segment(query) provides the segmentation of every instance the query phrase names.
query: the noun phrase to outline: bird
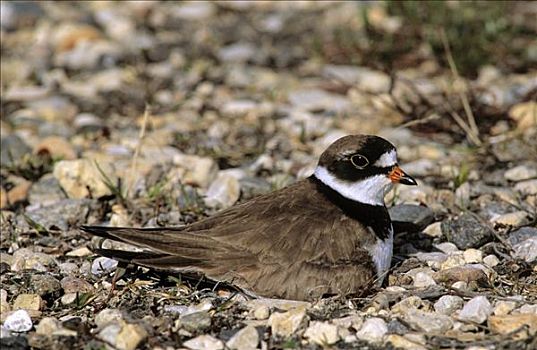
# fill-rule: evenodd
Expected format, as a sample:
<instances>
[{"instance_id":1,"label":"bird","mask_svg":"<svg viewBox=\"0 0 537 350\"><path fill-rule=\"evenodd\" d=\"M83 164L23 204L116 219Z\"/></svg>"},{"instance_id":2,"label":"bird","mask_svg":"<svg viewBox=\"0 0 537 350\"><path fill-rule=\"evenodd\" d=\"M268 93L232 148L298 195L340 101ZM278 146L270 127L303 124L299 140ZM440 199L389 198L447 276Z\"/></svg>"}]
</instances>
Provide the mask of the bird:
<instances>
[{"instance_id":1,"label":"bird","mask_svg":"<svg viewBox=\"0 0 537 350\"><path fill-rule=\"evenodd\" d=\"M101 237L130 244L145 249L140 252L105 249L95 250L98 254L131 264L159 270L174 271L187 276L203 276L209 280L234 286L249 296L257 297L312 301L325 296L359 294L381 284L390 267L393 249L393 226L383 198L394 184L417 185L416 180L403 171L398 164L396 147L380 136L359 134L345 136L332 143L321 155L312 175L281 189L254 198L218 212L209 217L188 225L176 227L139 228L96 226L81 226L82 231Z\"/></svg>"}]
</instances>

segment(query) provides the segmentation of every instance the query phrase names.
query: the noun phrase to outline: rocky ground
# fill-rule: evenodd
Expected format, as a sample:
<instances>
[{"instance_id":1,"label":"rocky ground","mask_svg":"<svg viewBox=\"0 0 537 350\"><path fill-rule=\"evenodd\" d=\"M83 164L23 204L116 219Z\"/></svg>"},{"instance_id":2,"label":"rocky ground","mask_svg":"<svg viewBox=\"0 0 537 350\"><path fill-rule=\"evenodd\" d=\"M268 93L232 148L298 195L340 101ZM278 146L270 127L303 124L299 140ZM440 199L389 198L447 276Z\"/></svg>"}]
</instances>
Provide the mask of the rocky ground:
<instances>
[{"instance_id":1,"label":"rocky ground","mask_svg":"<svg viewBox=\"0 0 537 350\"><path fill-rule=\"evenodd\" d=\"M522 36L507 41L516 54L496 48L487 56L488 64L459 66L461 54L448 30L443 37L445 55L438 57L435 45L420 44L409 51L398 51L408 26L384 4L229 2L166 3L134 1L66 3L1 2L1 140L0 345L7 349L256 349L302 348L427 349L533 349L537 347L537 82L535 41L524 41L524 33L535 36L536 3L521 3L503 18L516 18ZM249 198L281 187L310 174L319 154L333 140L350 133L378 133L397 145L403 168L418 179L419 187L399 187L386 199L398 233L392 269L385 286L371 295L325 299L310 303L268 300L250 300L224 289L174 275L132 268L123 273L111 295L111 281L118 262L93 255L89 248L96 244L112 247L112 242L99 242L76 229L81 224L144 226L185 225Z\"/></svg>"}]
</instances>

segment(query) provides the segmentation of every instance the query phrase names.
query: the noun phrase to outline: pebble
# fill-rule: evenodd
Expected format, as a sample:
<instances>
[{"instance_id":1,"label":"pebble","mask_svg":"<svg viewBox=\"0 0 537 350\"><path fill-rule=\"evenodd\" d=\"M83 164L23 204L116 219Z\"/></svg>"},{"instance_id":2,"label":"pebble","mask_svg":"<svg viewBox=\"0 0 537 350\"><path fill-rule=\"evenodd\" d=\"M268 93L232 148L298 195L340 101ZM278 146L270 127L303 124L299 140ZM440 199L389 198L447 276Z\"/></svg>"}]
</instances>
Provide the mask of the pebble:
<instances>
[{"instance_id":1,"label":"pebble","mask_svg":"<svg viewBox=\"0 0 537 350\"><path fill-rule=\"evenodd\" d=\"M428 274L424 272L418 272L414 278L414 280L413 285L416 287L423 288L431 286L436 284L435 280Z\"/></svg>"},{"instance_id":2,"label":"pebble","mask_svg":"<svg viewBox=\"0 0 537 350\"><path fill-rule=\"evenodd\" d=\"M483 258L483 263L488 266L491 267L497 266L500 262L500 260L495 255L491 254Z\"/></svg>"},{"instance_id":3,"label":"pebble","mask_svg":"<svg viewBox=\"0 0 537 350\"><path fill-rule=\"evenodd\" d=\"M94 200L90 199L66 199L42 206L30 207L26 207L26 216L46 229L56 231L60 230L65 231L74 226L84 223L89 213Z\"/></svg>"},{"instance_id":4,"label":"pebble","mask_svg":"<svg viewBox=\"0 0 537 350\"><path fill-rule=\"evenodd\" d=\"M208 311L199 311L198 312L190 313L181 316L179 319L181 327L190 332L197 332L206 330L210 328L211 324L211 317Z\"/></svg>"},{"instance_id":5,"label":"pebble","mask_svg":"<svg viewBox=\"0 0 537 350\"><path fill-rule=\"evenodd\" d=\"M494 315L500 316L509 314L512 311L516 308L517 304L516 302L512 301L499 301L495 304L494 309Z\"/></svg>"},{"instance_id":6,"label":"pebble","mask_svg":"<svg viewBox=\"0 0 537 350\"><path fill-rule=\"evenodd\" d=\"M39 275L36 274L31 276L30 281L30 286L31 291L41 296L50 295L54 295L61 290L61 284L57 279L52 276L47 274Z\"/></svg>"},{"instance_id":7,"label":"pebble","mask_svg":"<svg viewBox=\"0 0 537 350\"><path fill-rule=\"evenodd\" d=\"M225 348L223 342L209 335L202 335L195 338L189 340L183 343L183 346L189 349L194 350L221 350Z\"/></svg>"},{"instance_id":8,"label":"pebble","mask_svg":"<svg viewBox=\"0 0 537 350\"><path fill-rule=\"evenodd\" d=\"M23 309L29 311L39 311L41 308L44 302L40 296L36 294L19 294L13 303L13 310Z\"/></svg>"},{"instance_id":9,"label":"pebble","mask_svg":"<svg viewBox=\"0 0 537 350\"><path fill-rule=\"evenodd\" d=\"M108 324L111 323L116 323L119 321L123 320L123 315L121 311L117 309L113 309L107 308L108 309L103 309L103 310L96 314L94 321L97 326L97 327L102 328Z\"/></svg>"},{"instance_id":10,"label":"pebble","mask_svg":"<svg viewBox=\"0 0 537 350\"><path fill-rule=\"evenodd\" d=\"M531 167L524 165L520 165L506 171L504 175L506 179L514 182L531 179L537 177L537 168Z\"/></svg>"},{"instance_id":11,"label":"pebble","mask_svg":"<svg viewBox=\"0 0 537 350\"><path fill-rule=\"evenodd\" d=\"M57 136L50 136L41 140L41 142L34 147L34 153L39 154L46 154L50 155L53 159L57 159L70 160L76 159L77 155L70 142L61 137Z\"/></svg>"},{"instance_id":12,"label":"pebble","mask_svg":"<svg viewBox=\"0 0 537 350\"><path fill-rule=\"evenodd\" d=\"M371 92L378 93L384 93L388 91L390 84L390 77L386 74L380 71L373 70L369 68L349 65L325 65L322 70L322 74L329 79L333 79L335 78L352 86L360 86L360 89Z\"/></svg>"},{"instance_id":13,"label":"pebble","mask_svg":"<svg viewBox=\"0 0 537 350\"><path fill-rule=\"evenodd\" d=\"M375 343L380 343L385 335L387 334L388 330L386 322L380 318L368 318L364 323L362 327L356 334L357 338L363 340Z\"/></svg>"},{"instance_id":14,"label":"pebble","mask_svg":"<svg viewBox=\"0 0 537 350\"><path fill-rule=\"evenodd\" d=\"M304 336L314 343L323 346L331 345L336 343L339 339L338 328L336 325L331 324L327 322L314 321L310 325L306 330Z\"/></svg>"},{"instance_id":15,"label":"pebble","mask_svg":"<svg viewBox=\"0 0 537 350\"><path fill-rule=\"evenodd\" d=\"M80 199L89 197L98 198L113 194L112 189L107 184L107 180L114 184L118 183L111 164L100 162L93 162L87 159L78 159L76 160L66 160L57 162L54 167L53 174L58 181L60 185L70 198Z\"/></svg>"},{"instance_id":16,"label":"pebble","mask_svg":"<svg viewBox=\"0 0 537 350\"><path fill-rule=\"evenodd\" d=\"M110 323L100 330L97 336L97 338L105 341L114 347L119 350L133 350L137 348L140 343L148 337L148 333L143 326L136 324L130 324L123 322L118 323Z\"/></svg>"},{"instance_id":17,"label":"pebble","mask_svg":"<svg viewBox=\"0 0 537 350\"><path fill-rule=\"evenodd\" d=\"M443 270L450 269L456 267L462 266L466 264L465 258L464 258L463 254L457 253L456 254L452 254L448 255L447 259L440 264L440 269Z\"/></svg>"},{"instance_id":18,"label":"pebble","mask_svg":"<svg viewBox=\"0 0 537 350\"><path fill-rule=\"evenodd\" d=\"M529 101L527 102L518 103L514 105L509 109L508 114L510 118L516 121L518 129L523 130L535 127L537 124L536 109L537 111L537 103L534 101Z\"/></svg>"},{"instance_id":19,"label":"pebble","mask_svg":"<svg viewBox=\"0 0 537 350\"><path fill-rule=\"evenodd\" d=\"M439 298L437 302L433 305L436 312L446 315L451 315L457 310L463 307L464 301L461 297L457 296L448 295L444 295Z\"/></svg>"},{"instance_id":20,"label":"pebble","mask_svg":"<svg viewBox=\"0 0 537 350\"><path fill-rule=\"evenodd\" d=\"M444 243L435 244L434 247L444 253L447 254L459 252L459 250L455 244L448 242L442 242Z\"/></svg>"},{"instance_id":21,"label":"pebble","mask_svg":"<svg viewBox=\"0 0 537 350\"><path fill-rule=\"evenodd\" d=\"M261 305L259 306L253 310L253 315L255 319L259 320L263 320L268 319L270 315L270 311L267 305Z\"/></svg>"},{"instance_id":22,"label":"pebble","mask_svg":"<svg viewBox=\"0 0 537 350\"><path fill-rule=\"evenodd\" d=\"M13 261L11 265L11 271L21 271L25 269L33 269L44 272L47 271L46 266L51 266L56 264L54 258L46 254L37 252L33 252L27 248L21 248L14 252L13 257Z\"/></svg>"},{"instance_id":23,"label":"pebble","mask_svg":"<svg viewBox=\"0 0 537 350\"><path fill-rule=\"evenodd\" d=\"M51 174L46 174L37 181L33 183L29 191L28 196L28 201L33 204L44 206L55 203L59 201L67 198L59 183L55 177Z\"/></svg>"},{"instance_id":24,"label":"pebble","mask_svg":"<svg viewBox=\"0 0 537 350\"><path fill-rule=\"evenodd\" d=\"M93 275L100 276L104 275L116 270L118 263L118 261L105 257L97 257L93 262L91 268L91 272Z\"/></svg>"},{"instance_id":25,"label":"pebble","mask_svg":"<svg viewBox=\"0 0 537 350\"><path fill-rule=\"evenodd\" d=\"M536 195L537 193L537 179L532 179L534 180L528 180L519 182L514 186L514 190L524 195Z\"/></svg>"},{"instance_id":26,"label":"pebble","mask_svg":"<svg viewBox=\"0 0 537 350\"><path fill-rule=\"evenodd\" d=\"M295 333L301 326L306 320L306 309L303 307L297 307L286 312L280 313L281 312L276 312L271 315L268 321L268 325L270 325L273 335L284 337L288 337Z\"/></svg>"},{"instance_id":27,"label":"pebble","mask_svg":"<svg viewBox=\"0 0 537 350\"><path fill-rule=\"evenodd\" d=\"M61 328L61 322L56 319L53 317L44 317L38 324L36 327L36 334L38 334L48 336L52 335L55 332Z\"/></svg>"},{"instance_id":28,"label":"pebble","mask_svg":"<svg viewBox=\"0 0 537 350\"><path fill-rule=\"evenodd\" d=\"M427 226L423 231L426 234L431 237L442 237L441 222L436 222Z\"/></svg>"},{"instance_id":29,"label":"pebble","mask_svg":"<svg viewBox=\"0 0 537 350\"><path fill-rule=\"evenodd\" d=\"M523 211L518 211L509 213L493 217L490 221L495 224L499 226L508 227L519 227L528 224L529 220L527 212Z\"/></svg>"},{"instance_id":30,"label":"pebble","mask_svg":"<svg viewBox=\"0 0 537 350\"><path fill-rule=\"evenodd\" d=\"M469 249L468 249L463 252L463 256L466 263L470 264L475 263L481 263L483 260L483 254L481 250L471 248Z\"/></svg>"},{"instance_id":31,"label":"pebble","mask_svg":"<svg viewBox=\"0 0 537 350\"><path fill-rule=\"evenodd\" d=\"M449 330L453 327L453 322L450 317L444 314L437 313L433 313L425 312L417 310L411 310L404 315L404 319L410 327L416 330L428 333L444 333Z\"/></svg>"},{"instance_id":32,"label":"pebble","mask_svg":"<svg viewBox=\"0 0 537 350\"><path fill-rule=\"evenodd\" d=\"M417 296L410 296L403 299L394 305L393 305L391 309L392 313L399 314L405 314L412 310L419 309L423 311L430 311L430 304Z\"/></svg>"},{"instance_id":33,"label":"pebble","mask_svg":"<svg viewBox=\"0 0 537 350\"><path fill-rule=\"evenodd\" d=\"M457 218L444 221L441 227L443 233L448 240L450 242L454 243L459 249L478 248L492 239L492 234L489 228L477 220L473 215L467 214L463 214Z\"/></svg>"},{"instance_id":34,"label":"pebble","mask_svg":"<svg viewBox=\"0 0 537 350\"><path fill-rule=\"evenodd\" d=\"M0 165L5 166L12 164L16 164L20 162L23 158L23 157L31 152L31 148L22 140L18 136L14 135L9 135L0 138Z\"/></svg>"},{"instance_id":35,"label":"pebble","mask_svg":"<svg viewBox=\"0 0 537 350\"><path fill-rule=\"evenodd\" d=\"M507 238L508 242L512 245L515 245L524 241L530 238L537 238L537 228L533 227L522 227L522 228L512 231Z\"/></svg>"},{"instance_id":36,"label":"pebble","mask_svg":"<svg viewBox=\"0 0 537 350\"><path fill-rule=\"evenodd\" d=\"M349 110L351 106L350 102L347 98L318 89L304 89L290 92L288 95L288 100L294 108L301 110L314 112L317 111L332 111L337 113L341 113Z\"/></svg>"},{"instance_id":37,"label":"pebble","mask_svg":"<svg viewBox=\"0 0 537 350\"><path fill-rule=\"evenodd\" d=\"M415 350L427 350L427 348L400 335L395 334L391 334L386 337L386 342L391 344L394 348L400 349Z\"/></svg>"},{"instance_id":38,"label":"pebble","mask_svg":"<svg viewBox=\"0 0 537 350\"><path fill-rule=\"evenodd\" d=\"M515 339L525 338L528 336L535 336L537 332L537 314L518 314L516 315L506 315L490 316L488 320L488 326L491 330L493 332L501 334L508 334ZM520 330L514 334L511 334L522 327L527 326L527 329Z\"/></svg>"},{"instance_id":39,"label":"pebble","mask_svg":"<svg viewBox=\"0 0 537 350\"><path fill-rule=\"evenodd\" d=\"M400 204L389 208L389 214L395 226L402 227L402 230L409 231L418 231L424 228L432 222L434 218L434 214L432 210L424 206L408 204Z\"/></svg>"},{"instance_id":40,"label":"pebble","mask_svg":"<svg viewBox=\"0 0 537 350\"><path fill-rule=\"evenodd\" d=\"M259 342L259 335L256 329L252 326L246 326L233 335L226 343L227 348L231 349L244 350L251 350L256 349Z\"/></svg>"},{"instance_id":41,"label":"pebble","mask_svg":"<svg viewBox=\"0 0 537 350\"><path fill-rule=\"evenodd\" d=\"M528 263L532 263L537 260L537 237L532 237L513 246L514 254L515 257L523 260Z\"/></svg>"},{"instance_id":42,"label":"pebble","mask_svg":"<svg viewBox=\"0 0 537 350\"><path fill-rule=\"evenodd\" d=\"M20 333L21 332L26 332L32 330L33 324L29 314L26 310L21 309L14 312L7 316L2 326L9 331Z\"/></svg>"},{"instance_id":43,"label":"pebble","mask_svg":"<svg viewBox=\"0 0 537 350\"><path fill-rule=\"evenodd\" d=\"M239 42L220 48L217 55L220 61L224 62L243 63L252 60L256 53L259 52L255 46L249 43L243 42Z\"/></svg>"},{"instance_id":44,"label":"pebble","mask_svg":"<svg viewBox=\"0 0 537 350\"><path fill-rule=\"evenodd\" d=\"M82 279L70 276L61 279L61 286L65 293L94 293L95 289L93 285L86 281Z\"/></svg>"},{"instance_id":45,"label":"pebble","mask_svg":"<svg viewBox=\"0 0 537 350\"><path fill-rule=\"evenodd\" d=\"M240 185L238 180L234 177L230 175L219 175L216 180L212 182L208 189L206 193L205 201L208 206L222 208L222 209L230 207L238 201L240 194Z\"/></svg>"},{"instance_id":46,"label":"pebble","mask_svg":"<svg viewBox=\"0 0 537 350\"><path fill-rule=\"evenodd\" d=\"M468 301L458 315L458 319L464 321L468 321L480 324L487 320L488 316L493 313L493 308L492 306L485 296L477 296Z\"/></svg>"},{"instance_id":47,"label":"pebble","mask_svg":"<svg viewBox=\"0 0 537 350\"><path fill-rule=\"evenodd\" d=\"M179 175L183 182L183 183L204 188L205 188L218 176L218 168L213 159L206 157L202 157L191 155L177 154L173 156L173 163L178 166Z\"/></svg>"},{"instance_id":48,"label":"pebble","mask_svg":"<svg viewBox=\"0 0 537 350\"><path fill-rule=\"evenodd\" d=\"M460 266L444 269L440 271L434 273L432 277L439 283L451 284L460 281L467 283L467 284L474 281L480 283L485 284L488 280L487 276L483 269L478 267L474 265L466 265L464 266Z\"/></svg>"}]
</instances>

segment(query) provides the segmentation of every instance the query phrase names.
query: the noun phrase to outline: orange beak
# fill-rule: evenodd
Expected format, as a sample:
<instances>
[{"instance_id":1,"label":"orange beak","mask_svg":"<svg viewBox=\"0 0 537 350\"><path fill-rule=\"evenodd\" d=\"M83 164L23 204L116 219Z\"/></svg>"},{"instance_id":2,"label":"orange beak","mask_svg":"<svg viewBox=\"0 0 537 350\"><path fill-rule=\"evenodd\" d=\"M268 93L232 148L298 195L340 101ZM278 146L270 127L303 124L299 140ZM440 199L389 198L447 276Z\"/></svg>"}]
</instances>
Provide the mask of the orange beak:
<instances>
[{"instance_id":1,"label":"orange beak","mask_svg":"<svg viewBox=\"0 0 537 350\"><path fill-rule=\"evenodd\" d=\"M388 176L392 182L397 183L408 185L417 185L417 183L414 178L407 174L397 165L396 165L388 175Z\"/></svg>"}]
</instances>

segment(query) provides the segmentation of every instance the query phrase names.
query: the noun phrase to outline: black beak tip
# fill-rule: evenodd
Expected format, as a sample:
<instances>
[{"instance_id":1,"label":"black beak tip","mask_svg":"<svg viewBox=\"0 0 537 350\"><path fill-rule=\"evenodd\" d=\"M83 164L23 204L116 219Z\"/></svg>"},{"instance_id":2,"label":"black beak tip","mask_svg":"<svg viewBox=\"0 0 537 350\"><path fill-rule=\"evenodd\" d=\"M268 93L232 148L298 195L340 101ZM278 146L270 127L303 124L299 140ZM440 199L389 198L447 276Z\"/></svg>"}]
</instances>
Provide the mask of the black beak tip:
<instances>
[{"instance_id":1,"label":"black beak tip","mask_svg":"<svg viewBox=\"0 0 537 350\"><path fill-rule=\"evenodd\" d=\"M406 174L399 180L400 185L401 184L413 186L417 186L418 185L415 179L412 177Z\"/></svg>"}]
</instances>

